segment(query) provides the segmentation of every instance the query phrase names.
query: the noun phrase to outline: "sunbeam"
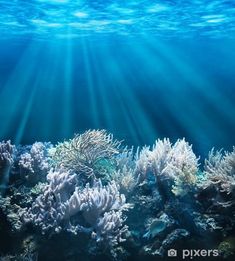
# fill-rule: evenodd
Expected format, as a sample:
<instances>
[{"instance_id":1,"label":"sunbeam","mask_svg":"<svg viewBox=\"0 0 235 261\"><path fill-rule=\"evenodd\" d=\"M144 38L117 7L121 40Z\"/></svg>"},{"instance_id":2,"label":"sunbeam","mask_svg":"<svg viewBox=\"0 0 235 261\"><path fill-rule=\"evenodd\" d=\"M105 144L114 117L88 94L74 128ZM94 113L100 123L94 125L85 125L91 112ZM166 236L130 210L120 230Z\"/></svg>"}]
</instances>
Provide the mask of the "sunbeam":
<instances>
[{"instance_id":1,"label":"sunbeam","mask_svg":"<svg viewBox=\"0 0 235 261\"><path fill-rule=\"evenodd\" d=\"M0 0L0 261L60 261L75 260L84 261L177 260L203 259L208 260L235 260L235 202L235 17L235 6L233 1L223 0L70 0Z\"/></svg>"}]
</instances>

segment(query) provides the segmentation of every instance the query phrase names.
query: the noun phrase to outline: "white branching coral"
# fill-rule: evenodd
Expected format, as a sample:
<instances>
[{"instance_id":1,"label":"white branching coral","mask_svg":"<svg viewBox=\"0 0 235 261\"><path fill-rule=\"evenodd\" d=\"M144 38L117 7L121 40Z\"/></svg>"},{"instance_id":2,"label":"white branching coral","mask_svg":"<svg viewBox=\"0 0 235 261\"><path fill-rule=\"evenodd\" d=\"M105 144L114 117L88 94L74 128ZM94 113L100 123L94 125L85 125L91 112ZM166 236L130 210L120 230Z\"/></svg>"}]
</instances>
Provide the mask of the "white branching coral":
<instances>
[{"instance_id":1,"label":"white branching coral","mask_svg":"<svg viewBox=\"0 0 235 261\"><path fill-rule=\"evenodd\" d=\"M68 211L65 204L69 199L70 195L73 191L77 181L75 174L73 175L68 172L61 171L55 172L51 170L47 176L48 184L44 188L41 194L37 197L35 201L29 209L24 214L23 218L25 222L32 222L36 226L40 227L43 234L47 231L51 230L55 232L60 232L62 229L61 224L62 220L66 219L68 215L67 213Z\"/></svg>"},{"instance_id":2,"label":"white branching coral","mask_svg":"<svg viewBox=\"0 0 235 261\"><path fill-rule=\"evenodd\" d=\"M82 215L85 220L89 225L90 229L93 228L92 234L92 238L96 239L97 242L104 241L110 242L108 244L114 245L119 242L121 242L123 233L127 231L127 226L123 225L125 219L123 215L123 211L127 210L131 206L127 203L124 195L119 193L117 185L114 181L107 185L108 186L103 186L100 180L99 180L94 183L92 188L88 183L85 189L80 189L77 187L75 191L71 197L69 204L70 213L76 213L81 210ZM72 231L76 232L79 231L86 232L89 228L78 225L72 227Z\"/></svg>"},{"instance_id":3,"label":"white branching coral","mask_svg":"<svg viewBox=\"0 0 235 261\"><path fill-rule=\"evenodd\" d=\"M3 141L1 142L0 143L0 171L1 169L2 168L6 168L4 167L11 166L13 163L13 159L14 145L12 145L10 141Z\"/></svg>"},{"instance_id":4,"label":"white branching coral","mask_svg":"<svg viewBox=\"0 0 235 261\"><path fill-rule=\"evenodd\" d=\"M188 192L190 186L195 186L195 185L197 181L198 163L198 159L192 150L192 145L189 145L184 139L182 140L178 140L172 148L171 155L170 154L171 159L169 164L166 170L169 173L173 173L174 180L175 184L174 184L172 192L176 195L183 195Z\"/></svg>"},{"instance_id":5,"label":"white branching coral","mask_svg":"<svg viewBox=\"0 0 235 261\"><path fill-rule=\"evenodd\" d=\"M127 233L128 229L128 225L123 225L126 219L123 215L122 210L111 210L113 211L105 212L103 216L104 217L99 218L97 223L96 226L96 232L92 232L92 236L97 242L101 242L103 241L108 242L109 246L114 246L121 242L125 241L126 239L122 237Z\"/></svg>"},{"instance_id":6,"label":"white branching coral","mask_svg":"<svg viewBox=\"0 0 235 261\"><path fill-rule=\"evenodd\" d=\"M225 192L229 195L235 188L235 147L234 147L232 152L231 153L227 152L223 153L220 149L220 151L215 151L213 148L210 152L208 156L208 159L205 160L204 171L205 176L201 183L201 184L204 188L209 186L213 184L217 186L220 192Z\"/></svg>"},{"instance_id":7,"label":"white branching coral","mask_svg":"<svg viewBox=\"0 0 235 261\"><path fill-rule=\"evenodd\" d=\"M138 153L139 148L135 154L134 149L132 146L131 148L125 147L116 155L115 156L115 165L117 169L123 169L121 168L126 167L128 169L134 169L136 164L136 156Z\"/></svg>"},{"instance_id":8,"label":"white branching coral","mask_svg":"<svg viewBox=\"0 0 235 261\"><path fill-rule=\"evenodd\" d=\"M134 172L132 168L128 168L128 167L129 166L125 165L120 169L116 170L112 175L112 179L119 185L120 189L120 191L126 195L129 195L134 189L137 184L136 178Z\"/></svg>"},{"instance_id":9,"label":"white branching coral","mask_svg":"<svg viewBox=\"0 0 235 261\"><path fill-rule=\"evenodd\" d=\"M114 161L114 167L113 171L108 175L110 175L110 179L115 181L118 185L120 187L120 191L126 195L130 194L133 190L136 185L137 185L135 173L136 163L136 157L137 153L134 152L134 148L133 147L129 149L128 147L123 148L120 153L115 156Z\"/></svg>"},{"instance_id":10,"label":"white branching coral","mask_svg":"<svg viewBox=\"0 0 235 261\"><path fill-rule=\"evenodd\" d=\"M82 232L88 233L99 242L105 240L109 240L112 245L120 241L124 232L128 229L124 224L125 219L122 212L126 210L131 206L127 203L124 195L119 193L118 188L115 182L110 183L104 187L99 179L94 184L91 188L88 183L85 188L80 188L77 184L77 175L66 171L61 170L59 171L50 171L47 177L48 183L41 195L36 200L33 204L25 213L23 218L25 222L31 222L36 226L40 227L43 233L50 231L59 233L63 229L71 232L75 234Z\"/></svg>"},{"instance_id":11,"label":"white branching coral","mask_svg":"<svg viewBox=\"0 0 235 261\"><path fill-rule=\"evenodd\" d=\"M149 156L150 160L151 167L156 175L163 174L172 175L173 173L166 172L166 169L170 163L171 165L171 161L174 160L173 157L174 153L172 145L169 140L170 139L165 139L163 140L157 140L154 146L153 147L152 151Z\"/></svg>"},{"instance_id":12,"label":"white branching coral","mask_svg":"<svg viewBox=\"0 0 235 261\"><path fill-rule=\"evenodd\" d=\"M198 165L198 159L195 155L192 150L192 146L187 143L184 139L177 141L173 146L170 142L169 139L157 140L151 151L147 146L140 153L139 158L137 162L137 172L140 173L138 179L141 180L140 177L144 175L145 176L148 171L153 172L156 177L158 181L164 180L168 180L173 182L172 187L172 192L176 195L184 195L188 190L190 185L195 185L197 179Z\"/></svg>"},{"instance_id":13,"label":"white branching coral","mask_svg":"<svg viewBox=\"0 0 235 261\"><path fill-rule=\"evenodd\" d=\"M50 167L50 157L48 152L52 147L51 143L49 143L35 142L31 147L27 146L24 152L24 148L22 148L23 152L24 153L20 153L18 161L18 165L20 170L21 176L22 176L27 180L29 180L33 182L37 182L39 178L46 175Z\"/></svg>"},{"instance_id":14,"label":"white branching coral","mask_svg":"<svg viewBox=\"0 0 235 261\"><path fill-rule=\"evenodd\" d=\"M119 150L120 142L113 139L113 135L108 133L104 130L89 130L84 133L80 135L76 135L73 139L58 144L56 147L53 159L56 166L76 171L78 174L82 173L88 176L93 175L97 164L102 160L109 159L114 155L118 154Z\"/></svg>"},{"instance_id":15,"label":"white branching coral","mask_svg":"<svg viewBox=\"0 0 235 261\"><path fill-rule=\"evenodd\" d=\"M138 183L140 183L145 180L147 173L149 170L151 163L152 165L151 157L150 159L152 152L150 151L150 147L144 146L140 151L138 148L138 150L135 157L135 174L137 177Z\"/></svg>"}]
</instances>

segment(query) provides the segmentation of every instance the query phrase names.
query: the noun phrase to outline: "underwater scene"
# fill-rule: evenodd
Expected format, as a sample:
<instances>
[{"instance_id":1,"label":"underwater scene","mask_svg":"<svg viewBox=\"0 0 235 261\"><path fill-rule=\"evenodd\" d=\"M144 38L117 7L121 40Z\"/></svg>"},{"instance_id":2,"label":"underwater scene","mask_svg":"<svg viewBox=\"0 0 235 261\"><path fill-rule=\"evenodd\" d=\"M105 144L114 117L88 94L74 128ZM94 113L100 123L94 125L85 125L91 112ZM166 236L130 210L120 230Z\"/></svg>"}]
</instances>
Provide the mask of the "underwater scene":
<instances>
[{"instance_id":1,"label":"underwater scene","mask_svg":"<svg viewBox=\"0 0 235 261\"><path fill-rule=\"evenodd\" d=\"M231 0L6 0L0 0L0 261L112 261L193 260L235 260L235 2Z\"/></svg>"}]
</instances>

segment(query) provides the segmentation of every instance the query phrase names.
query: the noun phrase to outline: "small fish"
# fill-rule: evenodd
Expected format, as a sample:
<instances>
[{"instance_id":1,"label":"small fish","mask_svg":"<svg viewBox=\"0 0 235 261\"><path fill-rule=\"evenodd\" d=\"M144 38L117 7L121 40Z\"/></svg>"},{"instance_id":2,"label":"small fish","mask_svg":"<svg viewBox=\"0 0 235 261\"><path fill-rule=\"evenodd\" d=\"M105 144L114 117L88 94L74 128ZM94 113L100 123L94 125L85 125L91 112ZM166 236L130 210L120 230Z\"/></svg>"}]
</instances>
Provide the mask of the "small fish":
<instances>
[{"instance_id":1,"label":"small fish","mask_svg":"<svg viewBox=\"0 0 235 261\"><path fill-rule=\"evenodd\" d=\"M158 234L163 231L166 227L166 222L162 221L164 220L159 219L155 219L151 224L148 229L148 232L143 235L143 237L148 239L153 238Z\"/></svg>"}]
</instances>

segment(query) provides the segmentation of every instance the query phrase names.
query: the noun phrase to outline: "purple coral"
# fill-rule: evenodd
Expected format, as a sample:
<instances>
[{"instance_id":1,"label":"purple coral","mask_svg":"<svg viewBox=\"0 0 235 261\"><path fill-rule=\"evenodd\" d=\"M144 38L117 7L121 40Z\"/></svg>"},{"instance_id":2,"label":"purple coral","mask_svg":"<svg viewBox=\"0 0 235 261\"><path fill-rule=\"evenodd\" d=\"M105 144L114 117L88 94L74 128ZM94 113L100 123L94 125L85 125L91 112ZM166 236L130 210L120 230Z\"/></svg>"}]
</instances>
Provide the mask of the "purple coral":
<instances>
[{"instance_id":1,"label":"purple coral","mask_svg":"<svg viewBox=\"0 0 235 261\"><path fill-rule=\"evenodd\" d=\"M122 237L127 228L124 224L125 219L122 212L130 207L125 201L125 196L119 193L118 188L114 182L107 185L103 186L100 180L96 181L91 188L88 183L84 189L77 186L77 175L64 170L54 171L51 170L47 176L48 183L45 187L43 192L38 197L32 205L27 211L24 216L25 222L30 222L41 228L43 234L48 231L59 232L62 230L66 230L76 234L79 232L83 232L90 233L92 237L96 239L97 242L105 240L108 240L111 245L113 245L123 240ZM82 225L78 220L85 219L87 226ZM73 223L72 218L77 215L79 216Z\"/></svg>"}]
</instances>

